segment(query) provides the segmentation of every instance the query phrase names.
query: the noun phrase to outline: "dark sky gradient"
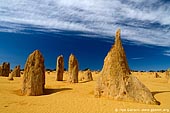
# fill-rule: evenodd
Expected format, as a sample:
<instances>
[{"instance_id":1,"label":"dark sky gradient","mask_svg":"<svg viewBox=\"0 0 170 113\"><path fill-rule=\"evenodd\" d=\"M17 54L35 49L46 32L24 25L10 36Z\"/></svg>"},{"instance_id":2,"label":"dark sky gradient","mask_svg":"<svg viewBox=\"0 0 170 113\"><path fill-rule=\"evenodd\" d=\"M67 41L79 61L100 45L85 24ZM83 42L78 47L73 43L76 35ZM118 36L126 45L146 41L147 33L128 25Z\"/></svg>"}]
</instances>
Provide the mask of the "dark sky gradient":
<instances>
[{"instance_id":1,"label":"dark sky gradient","mask_svg":"<svg viewBox=\"0 0 170 113\"><path fill-rule=\"evenodd\" d=\"M13 67L14 65L21 64L22 67L28 55L36 49L39 49L42 53L45 58L45 63L47 68L55 69L57 55L58 56L62 54L64 57L65 62L65 66L67 69L68 58L71 53L72 53L76 56L79 61L80 65L80 69L90 68L93 69L101 69L103 59L111 45L111 44L101 40L84 38L81 37L76 34L69 34L67 32L63 33L67 36L60 36L54 33L37 33L33 34L25 34L5 33L0 33L1 40L0 45L0 53L4 55L0 57L1 59L0 61L7 61L11 62L11 66Z\"/></svg>"},{"instance_id":2,"label":"dark sky gradient","mask_svg":"<svg viewBox=\"0 0 170 113\"><path fill-rule=\"evenodd\" d=\"M73 53L77 58L79 62L80 68L82 70L86 68L89 68L93 70L98 70L102 69L104 59L111 47L114 42L114 38L107 40L103 39L99 36L95 38L86 37L79 34L84 34L81 32L76 32L64 31L56 33L54 32L39 32L27 31L27 33L0 33L0 61L1 63L5 61L11 63L11 69L16 65L20 64L23 69L24 65L29 54L35 50L38 49L41 51L45 59L46 68L55 69L57 56L62 55L64 56L65 64L65 68L68 69L68 59L70 54ZM163 47L147 45L140 45L142 44L137 45L130 41L123 40L123 45L126 52L127 57L129 65L132 70L157 70L166 69L170 66L169 57L162 54L162 52L168 48Z\"/></svg>"},{"instance_id":3,"label":"dark sky gradient","mask_svg":"<svg viewBox=\"0 0 170 113\"><path fill-rule=\"evenodd\" d=\"M80 65L80 69L91 68L89 69L95 70L102 69L104 59L114 42L114 36L117 29L120 28L121 30L123 45L125 49L130 68L133 70L160 70L170 68L170 0L2 0L0 3L0 63L5 62L11 62L11 68L19 64L23 68L28 55L38 48L41 51L45 59L46 68L54 69L56 65L56 59L61 53L64 57L65 63L65 68L67 68L69 55L72 53L77 57Z\"/></svg>"}]
</instances>

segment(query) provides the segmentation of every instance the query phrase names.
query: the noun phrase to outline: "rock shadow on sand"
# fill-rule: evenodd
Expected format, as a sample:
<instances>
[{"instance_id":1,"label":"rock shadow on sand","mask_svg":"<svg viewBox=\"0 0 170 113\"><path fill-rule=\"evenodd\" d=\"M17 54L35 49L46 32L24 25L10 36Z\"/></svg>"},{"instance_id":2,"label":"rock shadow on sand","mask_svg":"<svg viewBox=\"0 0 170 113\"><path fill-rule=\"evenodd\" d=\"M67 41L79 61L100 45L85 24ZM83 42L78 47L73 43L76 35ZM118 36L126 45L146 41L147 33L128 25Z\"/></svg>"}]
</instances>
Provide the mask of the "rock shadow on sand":
<instances>
[{"instance_id":1,"label":"rock shadow on sand","mask_svg":"<svg viewBox=\"0 0 170 113\"><path fill-rule=\"evenodd\" d=\"M170 91L155 91L151 92L154 97L155 97L156 94L163 93L170 92ZM160 105L162 103L160 101L156 101L160 104L157 105Z\"/></svg>"},{"instance_id":2,"label":"rock shadow on sand","mask_svg":"<svg viewBox=\"0 0 170 113\"><path fill-rule=\"evenodd\" d=\"M60 88L56 89L52 88L47 88L45 89L44 90L43 95L38 95L41 96L48 95L59 92L68 90L72 90L72 88ZM14 90L13 93L19 96L24 96L22 93L21 89L17 90Z\"/></svg>"},{"instance_id":3,"label":"rock shadow on sand","mask_svg":"<svg viewBox=\"0 0 170 113\"><path fill-rule=\"evenodd\" d=\"M79 81L79 83L87 83L92 81Z\"/></svg>"},{"instance_id":4,"label":"rock shadow on sand","mask_svg":"<svg viewBox=\"0 0 170 113\"><path fill-rule=\"evenodd\" d=\"M151 92L154 97L156 94L163 93L170 92L170 91L155 91Z\"/></svg>"},{"instance_id":5,"label":"rock shadow on sand","mask_svg":"<svg viewBox=\"0 0 170 113\"><path fill-rule=\"evenodd\" d=\"M61 88L57 89L47 88L45 89L44 90L44 94L42 95L48 95L59 92L67 90L72 90L72 88Z\"/></svg>"}]
</instances>

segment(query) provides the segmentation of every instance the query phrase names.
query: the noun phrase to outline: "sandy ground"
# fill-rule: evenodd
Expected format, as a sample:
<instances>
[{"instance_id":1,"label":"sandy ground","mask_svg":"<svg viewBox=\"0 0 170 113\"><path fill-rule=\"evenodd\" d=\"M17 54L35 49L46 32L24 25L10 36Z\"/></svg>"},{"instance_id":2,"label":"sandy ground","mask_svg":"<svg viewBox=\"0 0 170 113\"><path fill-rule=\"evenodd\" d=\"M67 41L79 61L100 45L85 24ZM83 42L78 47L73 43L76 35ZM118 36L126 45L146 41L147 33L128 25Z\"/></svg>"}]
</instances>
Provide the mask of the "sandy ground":
<instances>
[{"instance_id":1,"label":"sandy ground","mask_svg":"<svg viewBox=\"0 0 170 113\"><path fill-rule=\"evenodd\" d=\"M93 77L94 81L86 82L80 82L76 84L70 84L65 81L61 82L55 81L55 72L46 73L46 86L45 94L41 96L21 96L17 95L17 91L21 88L22 77L14 77L14 81L10 81L5 77L0 77L0 113L115 113L113 112L121 113L165 113L170 112L170 86L165 78L165 73L158 73L162 78L154 78L154 73L145 72L143 73L133 72L133 75L137 76L151 91L154 95L157 100L162 104L160 105L150 105L128 102L124 102L120 101L110 100L106 98L95 98L93 92L97 79L99 75L93 71ZM64 78L66 81L67 74L68 73L64 73Z\"/></svg>"}]
</instances>

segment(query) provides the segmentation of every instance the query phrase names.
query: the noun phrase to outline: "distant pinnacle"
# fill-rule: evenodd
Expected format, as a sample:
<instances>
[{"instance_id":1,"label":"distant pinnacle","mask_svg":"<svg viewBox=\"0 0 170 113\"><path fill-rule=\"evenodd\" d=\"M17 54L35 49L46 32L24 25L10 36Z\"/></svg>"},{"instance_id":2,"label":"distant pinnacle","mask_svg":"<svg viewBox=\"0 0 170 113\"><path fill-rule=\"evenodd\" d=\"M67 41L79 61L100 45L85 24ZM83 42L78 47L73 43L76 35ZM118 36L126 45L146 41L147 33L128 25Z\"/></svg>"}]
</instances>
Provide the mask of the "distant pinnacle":
<instances>
[{"instance_id":1,"label":"distant pinnacle","mask_svg":"<svg viewBox=\"0 0 170 113\"><path fill-rule=\"evenodd\" d=\"M68 68L69 76L67 81L71 83L78 83L78 72L79 68L78 65L78 61L74 55L72 53L69 58L69 62L68 65L69 63Z\"/></svg>"}]
</instances>

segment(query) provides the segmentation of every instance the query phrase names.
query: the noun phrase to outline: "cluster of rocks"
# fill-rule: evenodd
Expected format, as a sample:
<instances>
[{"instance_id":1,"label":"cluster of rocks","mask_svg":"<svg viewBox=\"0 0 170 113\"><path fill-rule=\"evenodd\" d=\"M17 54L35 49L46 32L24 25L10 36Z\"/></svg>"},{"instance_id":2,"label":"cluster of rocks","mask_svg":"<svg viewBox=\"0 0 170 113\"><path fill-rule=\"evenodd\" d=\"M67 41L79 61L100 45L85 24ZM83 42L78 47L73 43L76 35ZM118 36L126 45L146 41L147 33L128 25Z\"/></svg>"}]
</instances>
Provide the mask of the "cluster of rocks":
<instances>
[{"instance_id":1,"label":"cluster of rocks","mask_svg":"<svg viewBox=\"0 0 170 113\"><path fill-rule=\"evenodd\" d=\"M0 66L0 76L8 77L10 72L10 63L6 62L5 62L1 65Z\"/></svg>"},{"instance_id":2,"label":"cluster of rocks","mask_svg":"<svg viewBox=\"0 0 170 113\"><path fill-rule=\"evenodd\" d=\"M11 73L12 76L15 77L20 77L21 76L20 73L20 65L17 66L16 65Z\"/></svg>"},{"instance_id":3,"label":"cluster of rocks","mask_svg":"<svg viewBox=\"0 0 170 113\"><path fill-rule=\"evenodd\" d=\"M20 65L19 65L15 67L11 73L12 74L9 74L8 80L14 80L13 77L20 77Z\"/></svg>"},{"instance_id":4,"label":"cluster of rocks","mask_svg":"<svg viewBox=\"0 0 170 113\"><path fill-rule=\"evenodd\" d=\"M159 104L159 103L153 96L148 88L138 80L135 76L131 75L131 74L127 61L125 52L121 42L120 29L116 31L115 42L115 43L110 50L104 60L104 64L98 80L97 83L95 90L95 96L98 97L105 96L116 100L133 101L141 103L152 104ZM41 54L39 50L35 50L34 52L29 55L25 64L23 76L22 85L21 91L22 95L35 96L41 95L44 93L45 85L45 68L43 55ZM67 81L71 83L78 83L78 78L79 66L77 58L72 54L71 54L69 58L68 67L68 77ZM3 63L0 67L0 76L4 76L9 77L9 80L13 80L13 77L20 77L20 66L16 66L12 72L9 76L10 70L10 64L8 63ZM64 59L62 55L57 58L56 73L56 80L59 81L63 81L64 65ZM81 78L82 81L89 81L93 80L91 71L87 70L83 75ZM167 75L169 78L170 71L168 72L167 70ZM158 77L157 73L154 77Z\"/></svg>"},{"instance_id":5,"label":"cluster of rocks","mask_svg":"<svg viewBox=\"0 0 170 113\"><path fill-rule=\"evenodd\" d=\"M36 50L31 54L30 54L27 60L25 65L24 70L23 78L21 91L22 95L35 96L42 95L44 91L45 81L45 70L44 59L40 51ZM78 61L74 55L72 53L69 58L69 67L68 72L69 74L68 79L67 81L71 83L78 83L78 69L79 71L78 65ZM64 65L64 59L62 55L57 58L56 75L56 80L59 81L63 81ZM92 76L88 70L88 73L89 79L92 79ZM11 73L17 73L15 72L17 71L13 72ZM15 75L13 74L12 74L13 76ZM18 68L17 66L16 69Z\"/></svg>"},{"instance_id":6,"label":"cluster of rocks","mask_svg":"<svg viewBox=\"0 0 170 113\"><path fill-rule=\"evenodd\" d=\"M35 50L32 54L31 53L27 59L24 69L23 78L22 82L21 95L35 96L42 95L44 91L45 85L45 70L44 59L42 55L39 50ZM13 80L13 77L20 77L20 65L16 66L10 74L10 64L6 62L5 62L1 65L0 66L0 76L3 76L8 77L8 80Z\"/></svg>"},{"instance_id":7,"label":"cluster of rocks","mask_svg":"<svg viewBox=\"0 0 170 113\"><path fill-rule=\"evenodd\" d=\"M45 85L45 70L44 59L42 55L39 50L35 50L34 52L29 55L25 64L23 76L22 81L21 95L34 96L42 95L44 93ZM69 67L68 72L69 74L68 79L67 81L71 83L78 83L78 72L79 70L78 65L78 61L74 55L72 53L69 58ZM10 64L8 63L3 63L0 67L0 76L4 76L8 77L9 80L13 80L13 77L20 77L20 65L16 66L11 73L10 75ZM64 66L64 59L62 55L57 58L56 74L56 79L57 81L61 81L63 80ZM88 78L86 79L92 79L92 76L89 70L88 69L87 76Z\"/></svg>"},{"instance_id":8,"label":"cluster of rocks","mask_svg":"<svg viewBox=\"0 0 170 113\"><path fill-rule=\"evenodd\" d=\"M68 67L68 73L69 73L67 81L71 83L78 83L78 75L79 67L77 58L72 54L71 54L69 58ZM57 59L56 74L56 80L59 81L63 81L64 66L64 59L62 55L60 55Z\"/></svg>"},{"instance_id":9,"label":"cluster of rocks","mask_svg":"<svg viewBox=\"0 0 170 113\"><path fill-rule=\"evenodd\" d=\"M68 75L67 82L72 83L78 83L79 79L79 66L77 58L72 54L69 56L68 69ZM56 81L63 81L64 67L64 59L62 55L61 55L57 58L56 73ZM85 71L82 75L80 79L80 81L91 81L93 80L91 71L90 70L86 70L88 71Z\"/></svg>"},{"instance_id":10,"label":"cluster of rocks","mask_svg":"<svg viewBox=\"0 0 170 113\"><path fill-rule=\"evenodd\" d=\"M13 77L20 77L20 65L16 66L12 72L11 73L10 75L10 63L6 62L5 62L1 65L0 66L0 76L8 77L8 80L13 80Z\"/></svg>"},{"instance_id":11,"label":"cluster of rocks","mask_svg":"<svg viewBox=\"0 0 170 113\"><path fill-rule=\"evenodd\" d=\"M82 77L81 75L80 81L93 81L92 72L91 73L90 69L89 69L84 72L82 72Z\"/></svg>"},{"instance_id":12,"label":"cluster of rocks","mask_svg":"<svg viewBox=\"0 0 170 113\"><path fill-rule=\"evenodd\" d=\"M96 88L95 89L95 96L98 97L104 96L110 98L117 100L129 101L133 101L141 103L150 104L159 104L159 103L153 96L149 89L136 78L135 76L131 75L130 71L126 58L125 52L121 42L120 30L121 29L117 30L115 38L115 43L105 58L103 68L100 74L101 74L100 78L98 79Z\"/></svg>"}]
</instances>

